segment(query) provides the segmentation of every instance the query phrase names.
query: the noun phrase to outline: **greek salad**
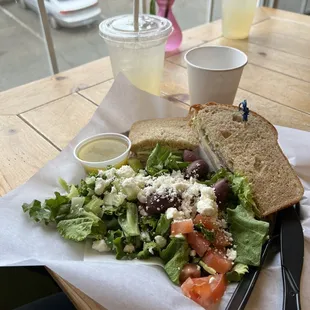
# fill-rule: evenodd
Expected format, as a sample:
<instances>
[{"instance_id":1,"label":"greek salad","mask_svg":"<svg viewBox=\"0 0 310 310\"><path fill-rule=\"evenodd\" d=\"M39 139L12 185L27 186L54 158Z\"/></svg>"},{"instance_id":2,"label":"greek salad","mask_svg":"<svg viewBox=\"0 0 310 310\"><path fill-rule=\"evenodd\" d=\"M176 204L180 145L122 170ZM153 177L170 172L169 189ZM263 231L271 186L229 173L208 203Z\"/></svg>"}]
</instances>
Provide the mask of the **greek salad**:
<instances>
[{"instance_id":1,"label":"greek salad","mask_svg":"<svg viewBox=\"0 0 310 310\"><path fill-rule=\"evenodd\" d=\"M174 152L158 144L149 156L144 166L137 158L129 158L128 164L118 168L110 167L106 170L90 174L77 185L70 185L62 179L58 180L66 193L55 192L55 197L47 199L43 202L36 200L30 203L24 203L22 207L34 221L49 224L53 223L62 238L80 242L91 238L93 249L101 252L113 251L117 259L146 259L158 256L163 262L165 271L173 283L180 285L183 293L206 309L221 299L229 282L239 281L248 270L249 265L257 267L260 263L261 249L268 236L269 224L257 218L250 184L243 176L232 173L222 168L216 172L210 172L207 164L192 151Z\"/></svg>"}]
</instances>

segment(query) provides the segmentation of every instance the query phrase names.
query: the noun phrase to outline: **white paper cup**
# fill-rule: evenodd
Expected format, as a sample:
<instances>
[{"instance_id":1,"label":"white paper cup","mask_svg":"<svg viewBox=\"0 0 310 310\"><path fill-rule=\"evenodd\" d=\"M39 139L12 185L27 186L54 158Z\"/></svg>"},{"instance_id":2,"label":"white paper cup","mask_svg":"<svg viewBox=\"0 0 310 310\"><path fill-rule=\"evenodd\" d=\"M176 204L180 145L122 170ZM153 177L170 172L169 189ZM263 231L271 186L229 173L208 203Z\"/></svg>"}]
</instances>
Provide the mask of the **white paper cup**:
<instances>
[{"instance_id":1,"label":"white paper cup","mask_svg":"<svg viewBox=\"0 0 310 310\"><path fill-rule=\"evenodd\" d=\"M246 54L239 50L234 48L223 46L206 46L192 49L185 54L184 58L187 64L188 76L190 99L191 105L196 104L202 104L213 101L214 102L226 104L233 104L244 66L247 64L247 58Z\"/></svg>"}]
</instances>

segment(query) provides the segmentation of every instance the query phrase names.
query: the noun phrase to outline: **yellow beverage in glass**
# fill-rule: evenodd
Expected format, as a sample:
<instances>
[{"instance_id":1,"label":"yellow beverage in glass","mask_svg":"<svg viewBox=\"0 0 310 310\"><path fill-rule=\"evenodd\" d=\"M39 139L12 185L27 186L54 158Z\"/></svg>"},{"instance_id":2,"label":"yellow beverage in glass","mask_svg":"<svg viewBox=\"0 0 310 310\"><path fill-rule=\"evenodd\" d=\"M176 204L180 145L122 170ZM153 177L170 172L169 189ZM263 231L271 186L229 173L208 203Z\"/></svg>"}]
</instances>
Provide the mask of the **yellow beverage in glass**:
<instances>
[{"instance_id":1,"label":"yellow beverage in glass","mask_svg":"<svg viewBox=\"0 0 310 310\"><path fill-rule=\"evenodd\" d=\"M100 34L104 39L108 47L114 78L121 72L129 79L129 81L137 87L143 90L156 95L160 95L160 83L163 72L165 51L165 45L168 37L172 31L172 25L170 21L164 18L157 16L145 14L139 15L139 32L134 31L134 24L133 15L123 15L110 18L102 22L99 27Z\"/></svg>"},{"instance_id":2,"label":"yellow beverage in glass","mask_svg":"<svg viewBox=\"0 0 310 310\"><path fill-rule=\"evenodd\" d=\"M113 73L115 78L120 71L126 76L131 83L140 89L155 95L160 95L160 84L163 72L164 62L164 55L165 42L158 45L149 47L142 46L134 48L129 47L125 50L113 44L108 46Z\"/></svg>"},{"instance_id":3,"label":"yellow beverage in glass","mask_svg":"<svg viewBox=\"0 0 310 310\"><path fill-rule=\"evenodd\" d=\"M248 37L249 33L253 20L257 4L257 0L222 0L222 30L224 38L235 39L244 39Z\"/></svg>"}]
</instances>

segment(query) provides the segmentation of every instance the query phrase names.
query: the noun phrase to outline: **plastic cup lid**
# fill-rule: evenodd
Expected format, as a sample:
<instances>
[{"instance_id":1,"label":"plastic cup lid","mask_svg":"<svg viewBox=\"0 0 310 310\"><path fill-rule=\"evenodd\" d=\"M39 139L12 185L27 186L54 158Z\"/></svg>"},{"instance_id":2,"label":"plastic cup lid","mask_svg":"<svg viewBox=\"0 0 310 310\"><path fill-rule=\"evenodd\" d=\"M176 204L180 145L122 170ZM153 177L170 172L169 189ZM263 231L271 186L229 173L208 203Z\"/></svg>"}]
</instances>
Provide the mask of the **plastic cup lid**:
<instances>
[{"instance_id":1,"label":"plastic cup lid","mask_svg":"<svg viewBox=\"0 0 310 310\"><path fill-rule=\"evenodd\" d=\"M123 15L114 17L107 19L100 23L99 28L99 33L104 39L116 41L148 41L155 40L163 38L168 37L172 30L172 23L167 19L158 16L145 14L139 14L139 31L137 32L134 31L134 24L133 15Z\"/></svg>"}]
</instances>

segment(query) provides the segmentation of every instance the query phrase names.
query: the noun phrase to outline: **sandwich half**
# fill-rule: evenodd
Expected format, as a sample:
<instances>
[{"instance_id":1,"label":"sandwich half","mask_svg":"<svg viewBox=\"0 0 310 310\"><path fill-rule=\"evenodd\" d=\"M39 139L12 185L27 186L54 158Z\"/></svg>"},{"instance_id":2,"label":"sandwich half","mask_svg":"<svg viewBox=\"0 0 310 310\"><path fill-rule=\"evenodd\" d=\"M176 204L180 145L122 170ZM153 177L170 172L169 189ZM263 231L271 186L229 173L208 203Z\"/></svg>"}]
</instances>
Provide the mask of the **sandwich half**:
<instances>
[{"instance_id":1,"label":"sandwich half","mask_svg":"<svg viewBox=\"0 0 310 310\"><path fill-rule=\"evenodd\" d=\"M163 146L169 147L172 151L189 150L193 150L199 146L199 136L197 131L189 125L189 118L166 118L164 119L152 119L139 121L133 124L130 130L129 137L132 143L131 151L135 153L140 160L146 159L150 153L155 147L158 142Z\"/></svg>"},{"instance_id":2,"label":"sandwich half","mask_svg":"<svg viewBox=\"0 0 310 310\"><path fill-rule=\"evenodd\" d=\"M274 126L261 116L252 111L250 113L246 124L242 119L242 114L237 107L223 104L209 103L209 104L193 107L191 117L192 126L199 134L201 145L205 152L209 166L214 170L224 166L234 173L239 173L247 178L252 185L254 200L261 216L266 216L287 207L299 202L303 195L304 191L302 184L286 158L277 142L278 138L277 132Z\"/></svg>"}]
</instances>

